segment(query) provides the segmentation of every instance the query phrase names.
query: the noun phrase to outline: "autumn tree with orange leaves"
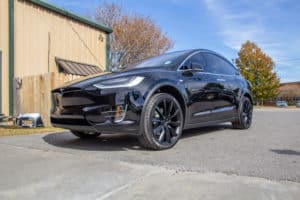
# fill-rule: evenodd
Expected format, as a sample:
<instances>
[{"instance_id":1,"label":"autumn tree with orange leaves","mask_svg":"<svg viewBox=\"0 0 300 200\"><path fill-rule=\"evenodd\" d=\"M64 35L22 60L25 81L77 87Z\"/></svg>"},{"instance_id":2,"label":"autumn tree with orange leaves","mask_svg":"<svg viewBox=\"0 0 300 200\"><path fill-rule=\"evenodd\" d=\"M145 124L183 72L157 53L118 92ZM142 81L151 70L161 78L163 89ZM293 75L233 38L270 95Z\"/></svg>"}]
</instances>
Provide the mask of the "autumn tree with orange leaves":
<instances>
[{"instance_id":1,"label":"autumn tree with orange leaves","mask_svg":"<svg viewBox=\"0 0 300 200\"><path fill-rule=\"evenodd\" d=\"M235 61L236 65L240 70L242 75L251 83L253 96L257 102L262 104L263 100L271 99L277 95L280 82L274 69L275 65L271 57L264 53L254 42L246 41L242 46L238 53L238 57Z\"/></svg>"},{"instance_id":2,"label":"autumn tree with orange leaves","mask_svg":"<svg viewBox=\"0 0 300 200\"><path fill-rule=\"evenodd\" d=\"M110 62L111 68L124 66L135 63L146 58L154 56L161 54L165 52L173 46L172 42L166 35L162 33L161 29L148 17L140 16L136 14L132 15L128 15L124 13L123 8L113 3L104 3L103 6L98 7L95 12L95 18L98 22L107 25L113 28L113 32L110 38L111 52L110 58Z\"/></svg>"}]
</instances>

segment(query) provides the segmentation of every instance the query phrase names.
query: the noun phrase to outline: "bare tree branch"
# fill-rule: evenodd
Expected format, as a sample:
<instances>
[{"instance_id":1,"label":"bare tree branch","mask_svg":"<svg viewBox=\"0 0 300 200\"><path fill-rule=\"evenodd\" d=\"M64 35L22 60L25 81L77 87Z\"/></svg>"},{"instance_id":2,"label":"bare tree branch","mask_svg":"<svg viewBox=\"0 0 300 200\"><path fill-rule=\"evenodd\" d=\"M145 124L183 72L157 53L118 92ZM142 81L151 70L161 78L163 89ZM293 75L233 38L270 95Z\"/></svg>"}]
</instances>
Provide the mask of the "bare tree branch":
<instances>
[{"instance_id":1,"label":"bare tree branch","mask_svg":"<svg viewBox=\"0 0 300 200\"><path fill-rule=\"evenodd\" d=\"M124 14L122 7L119 6L113 3L104 3L103 5L98 7L95 12L95 19L101 23L105 24L113 28L113 32L110 38L111 48L111 54L110 59L111 67L118 67L130 64L135 63L143 59L161 54L165 52L173 46L173 43L149 17L145 17L137 15L128 15Z\"/></svg>"}]
</instances>

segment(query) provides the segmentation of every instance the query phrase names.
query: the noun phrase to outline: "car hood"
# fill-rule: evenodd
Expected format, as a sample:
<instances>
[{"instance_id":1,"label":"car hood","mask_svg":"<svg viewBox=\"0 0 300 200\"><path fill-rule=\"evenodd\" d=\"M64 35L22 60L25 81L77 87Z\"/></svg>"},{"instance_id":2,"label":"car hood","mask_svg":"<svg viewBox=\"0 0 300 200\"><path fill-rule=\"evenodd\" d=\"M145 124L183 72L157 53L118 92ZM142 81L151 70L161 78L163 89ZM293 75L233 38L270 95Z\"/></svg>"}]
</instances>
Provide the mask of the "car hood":
<instances>
[{"instance_id":1,"label":"car hood","mask_svg":"<svg viewBox=\"0 0 300 200\"><path fill-rule=\"evenodd\" d=\"M85 77L69 82L61 87L59 88L85 88L90 86L101 81L117 78L129 76L147 76L155 72L159 72L171 70L170 68L166 67L148 67L150 68L145 68L131 69L120 72L111 72L103 74L95 74Z\"/></svg>"}]
</instances>

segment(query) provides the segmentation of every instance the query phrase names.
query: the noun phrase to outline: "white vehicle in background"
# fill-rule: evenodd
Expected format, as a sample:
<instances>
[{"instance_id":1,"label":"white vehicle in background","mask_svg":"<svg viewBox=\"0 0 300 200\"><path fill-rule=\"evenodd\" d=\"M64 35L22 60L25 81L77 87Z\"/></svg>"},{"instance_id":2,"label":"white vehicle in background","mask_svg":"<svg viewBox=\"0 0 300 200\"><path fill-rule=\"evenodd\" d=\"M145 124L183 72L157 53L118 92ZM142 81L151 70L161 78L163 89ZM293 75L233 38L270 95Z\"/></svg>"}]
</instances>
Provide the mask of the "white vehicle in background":
<instances>
[{"instance_id":1,"label":"white vehicle in background","mask_svg":"<svg viewBox=\"0 0 300 200\"><path fill-rule=\"evenodd\" d=\"M276 107L279 107L284 108L288 107L288 105L286 101L276 101Z\"/></svg>"},{"instance_id":2,"label":"white vehicle in background","mask_svg":"<svg viewBox=\"0 0 300 200\"><path fill-rule=\"evenodd\" d=\"M299 108L300 108L300 100L297 100L296 103L296 107Z\"/></svg>"}]
</instances>

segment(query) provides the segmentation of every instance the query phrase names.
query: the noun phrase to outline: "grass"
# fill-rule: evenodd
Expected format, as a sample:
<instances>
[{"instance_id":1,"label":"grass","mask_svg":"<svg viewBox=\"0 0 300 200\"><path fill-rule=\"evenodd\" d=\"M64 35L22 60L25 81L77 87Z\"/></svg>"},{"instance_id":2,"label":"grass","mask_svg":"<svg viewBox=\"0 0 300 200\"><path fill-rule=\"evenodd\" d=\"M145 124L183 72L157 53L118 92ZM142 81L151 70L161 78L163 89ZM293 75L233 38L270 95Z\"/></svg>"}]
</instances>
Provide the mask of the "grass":
<instances>
[{"instance_id":1,"label":"grass","mask_svg":"<svg viewBox=\"0 0 300 200\"><path fill-rule=\"evenodd\" d=\"M11 136L22 135L35 134L42 133L59 132L65 131L67 130L53 127L48 127L30 128L21 128L13 126L0 126L0 137L3 136Z\"/></svg>"}]
</instances>

